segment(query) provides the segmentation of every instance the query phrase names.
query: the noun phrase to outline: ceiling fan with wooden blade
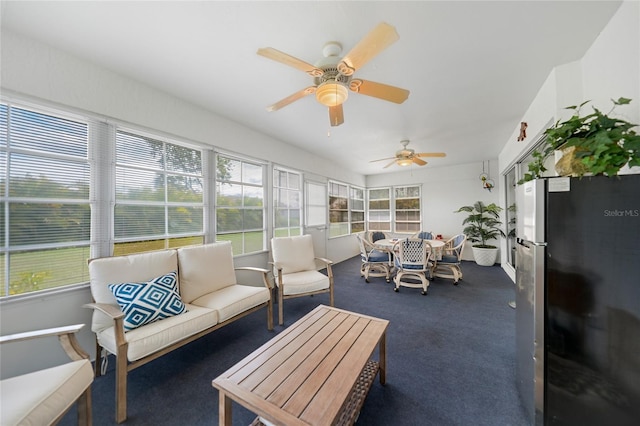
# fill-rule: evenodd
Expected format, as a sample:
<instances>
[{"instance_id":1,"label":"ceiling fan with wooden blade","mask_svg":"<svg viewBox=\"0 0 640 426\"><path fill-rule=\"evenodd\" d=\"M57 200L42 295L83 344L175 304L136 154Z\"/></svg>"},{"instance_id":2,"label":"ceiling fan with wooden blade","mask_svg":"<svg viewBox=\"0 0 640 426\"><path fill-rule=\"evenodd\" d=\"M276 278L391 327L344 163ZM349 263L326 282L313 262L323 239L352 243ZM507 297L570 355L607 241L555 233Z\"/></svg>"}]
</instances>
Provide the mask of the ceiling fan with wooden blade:
<instances>
[{"instance_id":1,"label":"ceiling fan with wooden blade","mask_svg":"<svg viewBox=\"0 0 640 426\"><path fill-rule=\"evenodd\" d=\"M342 105L347 99L349 91L399 104L404 102L408 97L410 92L405 89L352 77L355 72L390 45L397 41L399 37L394 27L384 22L379 24L362 39L346 55L341 58L342 46L336 42L328 42L323 49L324 58L313 65L271 47L258 49L257 54L305 72L313 78L313 85L296 92L268 107L268 111L276 111L310 94L315 94L317 101L328 107L331 126L338 126L344 122L344 117Z\"/></svg>"},{"instance_id":2,"label":"ceiling fan with wooden blade","mask_svg":"<svg viewBox=\"0 0 640 426\"><path fill-rule=\"evenodd\" d=\"M389 160L393 160L382 168L387 168L394 164L397 164L401 166L408 166L412 164L416 164L419 166L423 166L428 163L421 158L434 157L445 157L446 153L439 153L435 152L429 153L417 153L412 149L407 147L410 141L404 139L401 143L403 148L397 151L396 152L394 157L380 159L369 161L374 162Z\"/></svg>"}]
</instances>

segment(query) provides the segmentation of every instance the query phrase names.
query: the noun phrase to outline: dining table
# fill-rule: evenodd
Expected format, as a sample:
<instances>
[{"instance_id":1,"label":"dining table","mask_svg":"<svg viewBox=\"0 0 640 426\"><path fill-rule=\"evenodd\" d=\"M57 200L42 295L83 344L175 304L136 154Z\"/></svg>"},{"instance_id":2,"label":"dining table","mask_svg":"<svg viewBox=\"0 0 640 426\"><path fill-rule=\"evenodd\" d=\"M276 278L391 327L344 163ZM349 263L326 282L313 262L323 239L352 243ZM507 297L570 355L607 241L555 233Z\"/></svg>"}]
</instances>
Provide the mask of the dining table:
<instances>
[{"instance_id":1,"label":"dining table","mask_svg":"<svg viewBox=\"0 0 640 426\"><path fill-rule=\"evenodd\" d=\"M384 250L393 251L395 245L407 238L390 238L378 240L373 243L377 248ZM434 256L435 260L442 260L442 254L445 243L443 240L437 239L425 239L431 246L434 252Z\"/></svg>"}]
</instances>

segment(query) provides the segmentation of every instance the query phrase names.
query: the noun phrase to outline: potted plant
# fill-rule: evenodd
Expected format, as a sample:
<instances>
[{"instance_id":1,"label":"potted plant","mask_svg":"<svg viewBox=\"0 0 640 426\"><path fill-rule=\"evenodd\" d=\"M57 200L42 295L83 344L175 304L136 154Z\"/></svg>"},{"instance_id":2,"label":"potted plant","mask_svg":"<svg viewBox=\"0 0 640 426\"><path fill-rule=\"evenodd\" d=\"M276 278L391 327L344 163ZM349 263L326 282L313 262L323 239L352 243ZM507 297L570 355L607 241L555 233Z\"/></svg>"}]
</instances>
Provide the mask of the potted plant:
<instances>
[{"instance_id":1,"label":"potted plant","mask_svg":"<svg viewBox=\"0 0 640 426\"><path fill-rule=\"evenodd\" d=\"M528 166L529 172L517 183L521 183L538 178L546 169L544 165L545 160L556 151L563 151L563 156L556 164L556 170L560 175L581 176L585 174L615 176L624 165L640 166L640 137L634 129L637 125L619 118L614 118L610 116L616 106L629 104L631 99L621 97L617 100L612 99L613 105L612 109L606 114L594 107L592 113L580 116L580 109L590 101L586 101L577 106L570 106L565 109L576 111L568 120L556 122L554 126L545 131L546 138L543 149L533 152L534 160Z\"/></svg>"},{"instance_id":2,"label":"potted plant","mask_svg":"<svg viewBox=\"0 0 640 426\"><path fill-rule=\"evenodd\" d=\"M479 265L484 266L489 266L494 265L499 247L487 243L488 241L496 239L501 236L505 238L505 234L501 227L502 223L498 216L503 209L494 203L486 205L481 201L477 201L474 205L462 206L455 213L464 212L469 213L462 223L466 227L462 230L472 244L475 262Z\"/></svg>"}]
</instances>

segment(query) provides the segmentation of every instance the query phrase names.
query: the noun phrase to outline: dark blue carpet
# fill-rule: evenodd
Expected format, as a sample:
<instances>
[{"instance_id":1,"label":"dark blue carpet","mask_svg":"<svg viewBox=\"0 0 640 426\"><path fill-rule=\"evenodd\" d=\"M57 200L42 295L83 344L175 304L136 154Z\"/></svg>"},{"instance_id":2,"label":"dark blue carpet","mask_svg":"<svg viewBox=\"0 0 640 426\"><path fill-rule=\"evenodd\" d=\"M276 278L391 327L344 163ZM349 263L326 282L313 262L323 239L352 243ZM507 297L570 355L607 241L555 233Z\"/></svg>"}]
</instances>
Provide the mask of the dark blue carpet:
<instances>
[{"instance_id":1,"label":"dark blue carpet","mask_svg":"<svg viewBox=\"0 0 640 426\"><path fill-rule=\"evenodd\" d=\"M437 279L431 282L428 295L422 296L419 289L401 288L397 294L383 278L371 278L369 284L359 277L359 256L334 265L336 307L391 320L387 334L387 384L383 387L376 379L358 419L357 425L492 425L527 425L517 394L515 376L515 311L507 305L515 296L514 285L499 266L481 267L471 262L463 262L464 279L455 287L450 280ZM128 425L212 425L218 423L218 393L211 385L211 380L285 328L277 326L273 332L266 331L266 313L259 311L131 372L128 385ZM115 392L114 361L111 357L108 374L95 380L92 388L94 425L115 425ZM328 295L285 300L285 327L289 325L319 304L328 304ZM256 415L233 403L233 425L249 425ZM75 425L75 407L62 420L61 425ZM273 314L277 319L277 304Z\"/></svg>"}]
</instances>

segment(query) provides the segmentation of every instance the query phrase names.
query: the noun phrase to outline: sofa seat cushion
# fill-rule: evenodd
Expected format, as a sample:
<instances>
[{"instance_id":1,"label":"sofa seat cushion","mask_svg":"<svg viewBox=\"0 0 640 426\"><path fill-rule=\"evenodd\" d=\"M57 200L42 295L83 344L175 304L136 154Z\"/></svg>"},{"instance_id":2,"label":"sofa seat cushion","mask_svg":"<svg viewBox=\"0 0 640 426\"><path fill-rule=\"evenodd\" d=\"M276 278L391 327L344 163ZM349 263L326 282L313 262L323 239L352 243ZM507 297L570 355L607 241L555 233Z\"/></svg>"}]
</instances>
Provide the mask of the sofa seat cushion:
<instances>
[{"instance_id":1,"label":"sofa seat cushion","mask_svg":"<svg viewBox=\"0 0 640 426\"><path fill-rule=\"evenodd\" d=\"M222 322L263 303L270 301L270 292L267 288L244 285L232 285L200 297L192 302L195 305L204 307L216 310L218 314L218 321Z\"/></svg>"},{"instance_id":2,"label":"sofa seat cushion","mask_svg":"<svg viewBox=\"0 0 640 426\"><path fill-rule=\"evenodd\" d=\"M0 381L0 394L2 394L2 404L0 418L0 425L41 425L50 424L68 409L93 382L93 370L89 360L84 359L7 379Z\"/></svg>"},{"instance_id":3,"label":"sofa seat cushion","mask_svg":"<svg viewBox=\"0 0 640 426\"><path fill-rule=\"evenodd\" d=\"M137 360L173 344L201 331L218 324L218 313L214 310L190 304L186 304L187 311L181 314L148 324L125 333L125 337L128 343L128 350L127 357L129 361ZM113 326L96 333L99 344L111 353L116 354L115 330Z\"/></svg>"},{"instance_id":4,"label":"sofa seat cushion","mask_svg":"<svg viewBox=\"0 0 640 426\"><path fill-rule=\"evenodd\" d=\"M282 275L282 280L284 289L283 293L285 296L329 289L330 284L328 276L325 275L320 272L313 270ZM280 283L277 279L275 283Z\"/></svg>"}]
</instances>

